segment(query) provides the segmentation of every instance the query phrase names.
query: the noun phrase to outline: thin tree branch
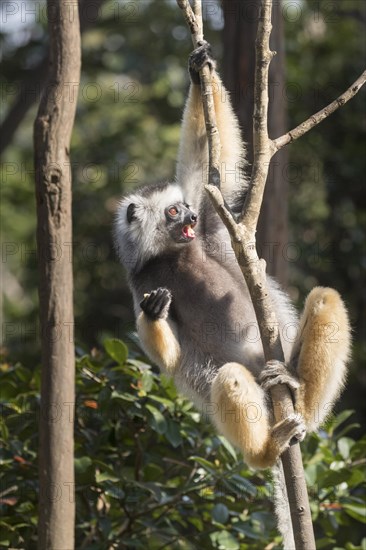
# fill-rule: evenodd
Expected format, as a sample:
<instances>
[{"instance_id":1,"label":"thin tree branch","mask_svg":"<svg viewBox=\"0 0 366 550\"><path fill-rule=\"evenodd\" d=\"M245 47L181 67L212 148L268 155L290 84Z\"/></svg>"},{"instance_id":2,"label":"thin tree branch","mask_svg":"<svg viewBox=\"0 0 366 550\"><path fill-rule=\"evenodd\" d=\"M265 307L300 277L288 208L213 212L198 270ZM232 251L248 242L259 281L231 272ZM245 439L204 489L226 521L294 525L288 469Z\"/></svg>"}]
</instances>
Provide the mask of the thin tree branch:
<instances>
[{"instance_id":1,"label":"thin tree branch","mask_svg":"<svg viewBox=\"0 0 366 550\"><path fill-rule=\"evenodd\" d=\"M210 184L205 185L205 189L208 193L214 205L214 206L222 221L228 230L231 236L235 234L236 242L241 242L241 237L238 231L238 225L233 217L231 212L227 206L223 196L218 186Z\"/></svg>"},{"instance_id":2,"label":"thin tree branch","mask_svg":"<svg viewBox=\"0 0 366 550\"><path fill-rule=\"evenodd\" d=\"M289 132L273 140L273 144L276 152L283 147L301 137L346 103L355 96L366 82L366 70L360 76L347 90L331 103L310 117L305 121Z\"/></svg>"},{"instance_id":3,"label":"thin tree branch","mask_svg":"<svg viewBox=\"0 0 366 550\"><path fill-rule=\"evenodd\" d=\"M264 353L266 361L273 359L283 361L284 357L279 335L279 329L272 303L267 288L266 269L265 262L258 257L255 244L255 234L271 157L276 152L268 135L268 77L269 65L274 53L270 51L269 44L270 43L272 0L262 0L256 45L255 96L254 117L254 163L250 185L240 222L236 223L225 203L219 188L215 187L210 179L206 188L221 219L229 232L238 263L245 278L252 300L258 321ZM299 445L295 445L282 454L283 468L287 471L286 476L286 484L289 497L292 521L297 550L315 550L315 544L311 521L310 510ZM289 389L283 385L278 385L271 390L271 394L276 421L281 420L294 410ZM206 96L202 94L205 113L212 117ZM199 23L191 21L191 15L185 17L192 22L190 28L196 29L200 27ZM212 146L209 140L209 152ZM182 7L181 0L177 0Z\"/></svg>"},{"instance_id":4,"label":"thin tree branch","mask_svg":"<svg viewBox=\"0 0 366 550\"><path fill-rule=\"evenodd\" d=\"M211 71L208 66L204 66L200 72L201 93L204 98L203 105L209 153L209 169L208 180L210 184L220 187L220 159L221 147L219 134L217 128L211 77ZM197 47L203 38L202 29L203 29L202 20L201 4L200 0L194 0L194 13L188 0L177 0L178 6L182 9L184 17L190 29L194 47Z\"/></svg>"},{"instance_id":5,"label":"thin tree branch","mask_svg":"<svg viewBox=\"0 0 366 550\"><path fill-rule=\"evenodd\" d=\"M202 13L202 9L201 0L193 0L193 9L195 17L196 22L198 27L197 40L203 40L203 26Z\"/></svg>"},{"instance_id":6,"label":"thin tree branch","mask_svg":"<svg viewBox=\"0 0 366 550\"><path fill-rule=\"evenodd\" d=\"M247 228L253 232L253 238L255 232L262 202L270 161L272 155L271 144L268 135L268 106L269 102L268 89L268 83L269 65L276 52L272 52L269 47L269 38L272 30L271 17L271 9L272 1L268 2L263 2L258 25L258 30L255 45L256 57L255 72L254 95L253 130L253 150L254 156L252 174L248 193L243 208L241 216L241 221Z\"/></svg>"},{"instance_id":7,"label":"thin tree branch","mask_svg":"<svg viewBox=\"0 0 366 550\"><path fill-rule=\"evenodd\" d=\"M196 46L199 39L199 30L196 19L195 15L188 0L177 0L178 5L182 11L186 22L189 28L191 33L194 46Z\"/></svg>"},{"instance_id":8,"label":"thin tree branch","mask_svg":"<svg viewBox=\"0 0 366 550\"><path fill-rule=\"evenodd\" d=\"M216 174L211 162L221 150L212 151L212 136L216 136L215 119L211 111L215 107L212 101L209 105L203 84L202 89L202 98L208 134L209 156L209 183L205 186L216 210L229 232L238 263L245 278L257 317L266 362L272 359L284 361L284 357L275 312L268 293L265 262L258 257L255 242L255 233L271 158L282 146L303 134L317 124L337 108L353 97L363 84L363 76L340 98L290 133L272 142L268 135L268 74L270 62L275 53L270 51L269 44L271 25L272 0L262 0L256 45L255 98L253 122L254 130L254 160L251 181L239 223L235 221L223 198L219 188L220 174L217 169L217 184L214 178ZM294 445L285 451L281 457L289 500L296 550L311 550L316 549L300 449L299 445ZM294 411L293 405L289 389L284 385L278 385L271 389L271 395L276 422L281 420ZM193 43L197 45L197 36L203 24L195 19L195 15L200 16L199 0L195 0L195 14L186 0L176 0L184 14L192 33ZM201 75L201 83L204 83L205 75Z\"/></svg>"}]
</instances>

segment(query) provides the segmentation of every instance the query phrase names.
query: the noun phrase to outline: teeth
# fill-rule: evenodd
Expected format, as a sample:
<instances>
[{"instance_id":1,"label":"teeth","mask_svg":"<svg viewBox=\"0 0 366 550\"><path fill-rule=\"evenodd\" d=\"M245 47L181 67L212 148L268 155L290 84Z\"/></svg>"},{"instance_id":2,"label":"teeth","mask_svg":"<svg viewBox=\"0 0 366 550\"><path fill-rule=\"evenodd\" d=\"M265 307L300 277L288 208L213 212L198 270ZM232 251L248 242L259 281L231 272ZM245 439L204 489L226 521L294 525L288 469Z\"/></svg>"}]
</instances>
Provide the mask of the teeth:
<instances>
[{"instance_id":1,"label":"teeth","mask_svg":"<svg viewBox=\"0 0 366 550\"><path fill-rule=\"evenodd\" d=\"M195 237L195 233L191 225L187 225L183 227L183 232L185 235L186 236L190 238L194 238Z\"/></svg>"}]
</instances>

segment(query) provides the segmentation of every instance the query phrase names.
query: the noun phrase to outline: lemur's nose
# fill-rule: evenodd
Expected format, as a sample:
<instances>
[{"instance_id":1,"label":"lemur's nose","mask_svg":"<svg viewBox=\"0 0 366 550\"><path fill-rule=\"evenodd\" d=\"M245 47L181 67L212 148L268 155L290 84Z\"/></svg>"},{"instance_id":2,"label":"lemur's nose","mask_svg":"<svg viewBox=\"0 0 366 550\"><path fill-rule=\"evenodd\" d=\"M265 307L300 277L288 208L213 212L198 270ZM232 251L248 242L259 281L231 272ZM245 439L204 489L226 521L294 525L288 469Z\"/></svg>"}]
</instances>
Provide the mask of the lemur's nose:
<instances>
[{"instance_id":1,"label":"lemur's nose","mask_svg":"<svg viewBox=\"0 0 366 550\"><path fill-rule=\"evenodd\" d=\"M198 218L199 217L195 214L191 214L190 218L192 223L196 223Z\"/></svg>"}]
</instances>

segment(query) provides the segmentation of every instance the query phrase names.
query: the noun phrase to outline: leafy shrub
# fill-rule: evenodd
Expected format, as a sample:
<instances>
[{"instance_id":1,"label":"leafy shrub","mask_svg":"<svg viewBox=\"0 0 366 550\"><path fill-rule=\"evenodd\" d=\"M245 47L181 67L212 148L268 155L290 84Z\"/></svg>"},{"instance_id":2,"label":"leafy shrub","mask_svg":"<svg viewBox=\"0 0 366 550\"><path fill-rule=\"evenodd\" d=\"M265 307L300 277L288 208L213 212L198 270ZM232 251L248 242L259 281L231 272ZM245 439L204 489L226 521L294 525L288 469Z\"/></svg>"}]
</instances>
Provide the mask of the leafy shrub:
<instances>
[{"instance_id":1,"label":"leafy shrub","mask_svg":"<svg viewBox=\"0 0 366 550\"><path fill-rule=\"evenodd\" d=\"M141 356L129 352L121 340L110 339L105 341L105 352L95 351L77 358L75 431L76 513L76 547L84 549L186 549L259 550L280 548L280 538L276 531L272 510L272 484L267 472L255 472L249 469L226 440L215 433L208 423L200 421L200 416L189 401L177 394L172 382L163 376L157 375ZM37 502L38 486L37 461L40 373L38 368L33 370L3 362L0 373L2 412L1 419L2 461L0 499L0 546L32 549L36 547ZM312 500L312 509L319 548L365 549L366 542L361 543L361 522L365 522L363 465L366 440L355 441L348 436L353 424L344 424L351 414L348 410L339 415L318 435L311 435L303 445L306 474Z\"/></svg>"}]
</instances>

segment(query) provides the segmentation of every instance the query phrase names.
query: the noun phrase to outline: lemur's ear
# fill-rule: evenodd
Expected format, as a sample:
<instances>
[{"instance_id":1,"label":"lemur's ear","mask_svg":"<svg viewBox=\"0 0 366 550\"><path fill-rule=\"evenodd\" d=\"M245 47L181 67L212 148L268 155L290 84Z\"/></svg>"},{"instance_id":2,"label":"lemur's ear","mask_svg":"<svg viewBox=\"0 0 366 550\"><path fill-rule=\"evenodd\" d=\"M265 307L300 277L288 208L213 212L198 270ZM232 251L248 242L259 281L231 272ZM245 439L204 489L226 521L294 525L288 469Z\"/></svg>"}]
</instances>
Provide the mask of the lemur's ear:
<instances>
[{"instance_id":1,"label":"lemur's ear","mask_svg":"<svg viewBox=\"0 0 366 550\"><path fill-rule=\"evenodd\" d=\"M136 216L134 215L136 207L137 206L133 203L130 203L127 209L127 219L128 223L132 223L130 222L134 219L136 219Z\"/></svg>"}]
</instances>

